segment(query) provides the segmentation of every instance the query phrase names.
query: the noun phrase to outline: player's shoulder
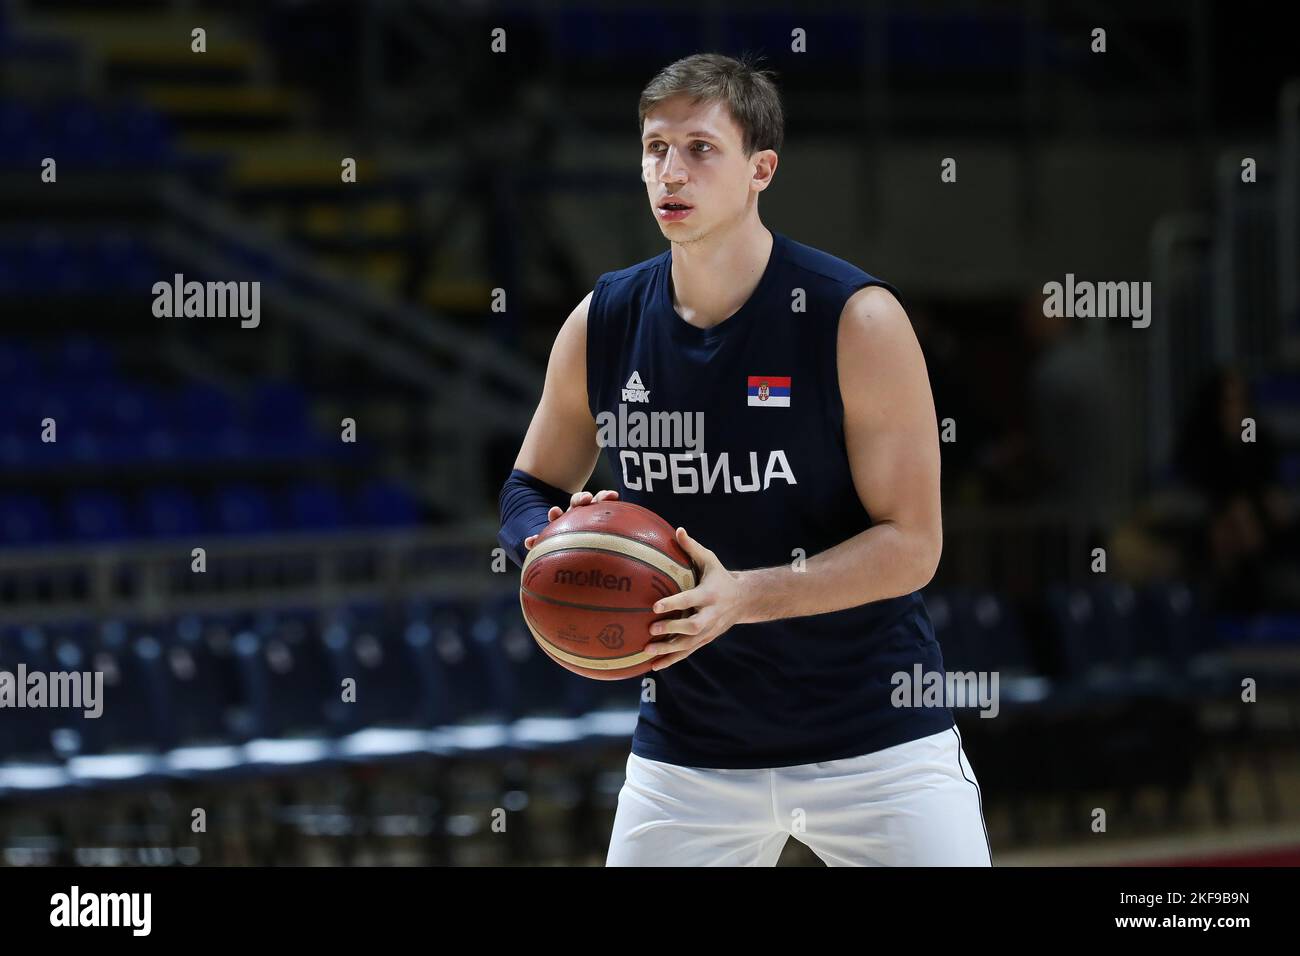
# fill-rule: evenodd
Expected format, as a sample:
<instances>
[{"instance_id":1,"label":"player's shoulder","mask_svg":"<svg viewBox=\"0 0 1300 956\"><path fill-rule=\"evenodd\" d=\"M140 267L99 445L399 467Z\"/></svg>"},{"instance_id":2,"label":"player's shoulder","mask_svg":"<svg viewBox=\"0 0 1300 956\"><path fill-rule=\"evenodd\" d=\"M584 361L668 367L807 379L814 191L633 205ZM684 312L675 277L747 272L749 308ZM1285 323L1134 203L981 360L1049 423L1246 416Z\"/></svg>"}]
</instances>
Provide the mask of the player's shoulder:
<instances>
[{"instance_id":1,"label":"player's shoulder","mask_svg":"<svg viewBox=\"0 0 1300 956\"><path fill-rule=\"evenodd\" d=\"M853 263L831 253L793 239L785 238L785 259L791 270L827 284L839 286L850 293L867 283L883 281Z\"/></svg>"},{"instance_id":2,"label":"player's shoulder","mask_svg":"<svg viewBox=\"0 0 1300 956\"><path fill-rule=\"evenodd\" d=\"M910 321L902 304L891 288L881 284L870 284L857 289L845 301L841 315L841 320L860 325L896 323L902 321Z\"/></svg>"},{"instance_id":3,"label":"player's shoulder","mask_svg":"<svg viewBox=\"0 0 1300 956\"><path fill-rule=\"evenodd\" d=\"M842 368L848 363L849 367L862 371L873 368L880 362L890 363L910 349L916 340L910 319L897 299L889 289L875 284L858 289L844 304L836 331L837 355Z\"/></svg>"},{"instance_id":4,"label":"player's shoulder","mask_svg":"<svg viewBox=\"0 0 1300 956\"><path fill-rule=\"evenodd\" d=\"M802 281L817 288L828 304L829 318L838 323L846 318L855 317L860 323L870 317L904 314L898 291L891 283L870 273L849 261L825 251L794 240L786 240L786 255L795 285Z\"/></svg>"},{"instance_id":5,"label":"player's shoulder","mask_svg":"<svg viewBox=\"0 0 1300 956\"><path fill-rule=\"evenodd\" d=\"M661 265L666 256L671 256L671 250L658 254L635 264L616 270L600 274L593 288L593 292L597 296L610 293L619 294L643 286L651 281L656 269Z\"/></svg>"},{"instance_id":6,"label":"player's shoulder","mask_svg":"<svg viewBox=\"0 0 1300 956\"><path fill-rule=\"evenodd\" d=\"M603 329L610 327L617 329L628 327L638 321L642 311L653 295L654 279L658 269L671 254L671 250L621 269L605 272L599 275L592 289L584 316L584 322L589 334L601 338Z\"/></svg>"}]
</instances>

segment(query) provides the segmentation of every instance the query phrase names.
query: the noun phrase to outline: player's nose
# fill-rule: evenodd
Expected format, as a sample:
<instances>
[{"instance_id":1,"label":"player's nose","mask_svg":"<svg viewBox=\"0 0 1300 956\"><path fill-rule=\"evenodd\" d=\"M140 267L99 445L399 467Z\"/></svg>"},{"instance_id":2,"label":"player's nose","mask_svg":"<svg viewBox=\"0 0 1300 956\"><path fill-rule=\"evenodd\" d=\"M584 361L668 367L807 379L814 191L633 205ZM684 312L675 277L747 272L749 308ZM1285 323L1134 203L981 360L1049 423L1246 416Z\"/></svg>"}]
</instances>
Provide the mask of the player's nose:
<instances>
[{"instance_id":1,"label":"player's nose","mask_svg":"<svg viewBox=\"0 0 1300 956\"><path fill-rule=\"evenodd\" d=\"M659 178L661 182L686 182L686 165L680 161L680 153L674 145L668 148L660 160L659 169Z\"/></svg>"}]
</instances>

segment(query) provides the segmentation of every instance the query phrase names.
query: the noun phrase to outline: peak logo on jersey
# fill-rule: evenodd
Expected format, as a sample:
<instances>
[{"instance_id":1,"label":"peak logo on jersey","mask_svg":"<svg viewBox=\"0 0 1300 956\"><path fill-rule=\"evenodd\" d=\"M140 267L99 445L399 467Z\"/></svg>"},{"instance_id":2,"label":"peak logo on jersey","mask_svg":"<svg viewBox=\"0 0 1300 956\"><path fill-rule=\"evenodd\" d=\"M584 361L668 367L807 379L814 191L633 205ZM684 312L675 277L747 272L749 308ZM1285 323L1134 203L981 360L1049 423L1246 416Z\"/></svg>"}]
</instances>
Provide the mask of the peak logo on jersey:
<instances>
[{"instance_id":1,"label":"peak logo on jersey","mask_svg":"<svg viewBox=\"0 0 1300 956\"><path fill-rule=\"evenodd\" d=\"M788 376L749 376L747 380L747 405L757 407L789 407L791 403L791 386L792 378Z\"/></svg>"},{"instance_id":2,"label":"peak logo on jersey","mask_svg":"<svg viewBox=\"0 0 1300 956\"><path fill-rule=\"evenodd\" d=\"M627 402L649 402L650 391L644 387L638 370L634 370L622 391L622 401Z\"/></svg>"}]
</instances>

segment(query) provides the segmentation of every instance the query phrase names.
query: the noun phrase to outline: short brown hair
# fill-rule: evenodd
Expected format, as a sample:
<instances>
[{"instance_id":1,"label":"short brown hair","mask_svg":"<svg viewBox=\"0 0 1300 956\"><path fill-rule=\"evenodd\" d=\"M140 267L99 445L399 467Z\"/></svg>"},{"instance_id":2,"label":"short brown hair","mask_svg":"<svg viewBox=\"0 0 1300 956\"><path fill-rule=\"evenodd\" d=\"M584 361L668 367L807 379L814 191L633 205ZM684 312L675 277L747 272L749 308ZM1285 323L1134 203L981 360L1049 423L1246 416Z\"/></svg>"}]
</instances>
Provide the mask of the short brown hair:
<instances>
[{"instance_id":1,"label":"short brown hair","mask_svg":"<svg viewBox=\"0 0 1300 956\"><path fill-rule=\"evenodd\" d=\"M639 100L639 127L643 133L647 114L662 101L679 94L691 95L693 102L721 100L727 104L733 119L742 130L742 143L747 156L764 149L781 150L784 133L784 113L772 71L754 69L757 61L743 55L740 60L718 53L700 53L678 60L661 70L644 89Z\"/></svg>"}]
</instances>

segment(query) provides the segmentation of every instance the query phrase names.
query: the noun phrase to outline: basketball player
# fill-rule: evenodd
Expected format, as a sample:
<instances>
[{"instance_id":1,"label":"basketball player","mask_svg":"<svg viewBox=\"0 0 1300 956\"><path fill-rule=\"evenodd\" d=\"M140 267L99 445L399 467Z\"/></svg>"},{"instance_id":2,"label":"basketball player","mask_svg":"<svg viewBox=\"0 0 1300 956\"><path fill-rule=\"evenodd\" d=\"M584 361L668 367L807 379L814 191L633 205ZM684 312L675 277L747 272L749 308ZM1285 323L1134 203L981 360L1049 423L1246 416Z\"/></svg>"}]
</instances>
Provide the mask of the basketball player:
<instances>
[{"instance_id":1,"label":"basketball player","mask_svg":"<svg viewBox=\"0 0 1300 956\"><path fill-rule=\"evenodd\" d=\"M501 497L501 541L519 564L544 526L568 509L615 497L650 508L676 527L678 540L702 573L697 587L659 601L655 611L687 610L687 616L653 625L657 658L644 690L608 852L607 865L775 865L790 834L830 865L990 865L979 789L951 714L945 707L893 706L891 675L921 669L943 675L940 651L919 590L932 579L941 553L940 466L936 418L922 352L892 287L838 258L766 229L758 214L758 195L772 185L783 137L783 106L768 73L719 54L682 59L660 72L640 96L642 164L649 202L670 251L601 278L556 335L538 408ZM627 410L704 412L703 449L605 448L618 488L583 492L600 454L597 415Z\"/></svg>"}]
</instances>

